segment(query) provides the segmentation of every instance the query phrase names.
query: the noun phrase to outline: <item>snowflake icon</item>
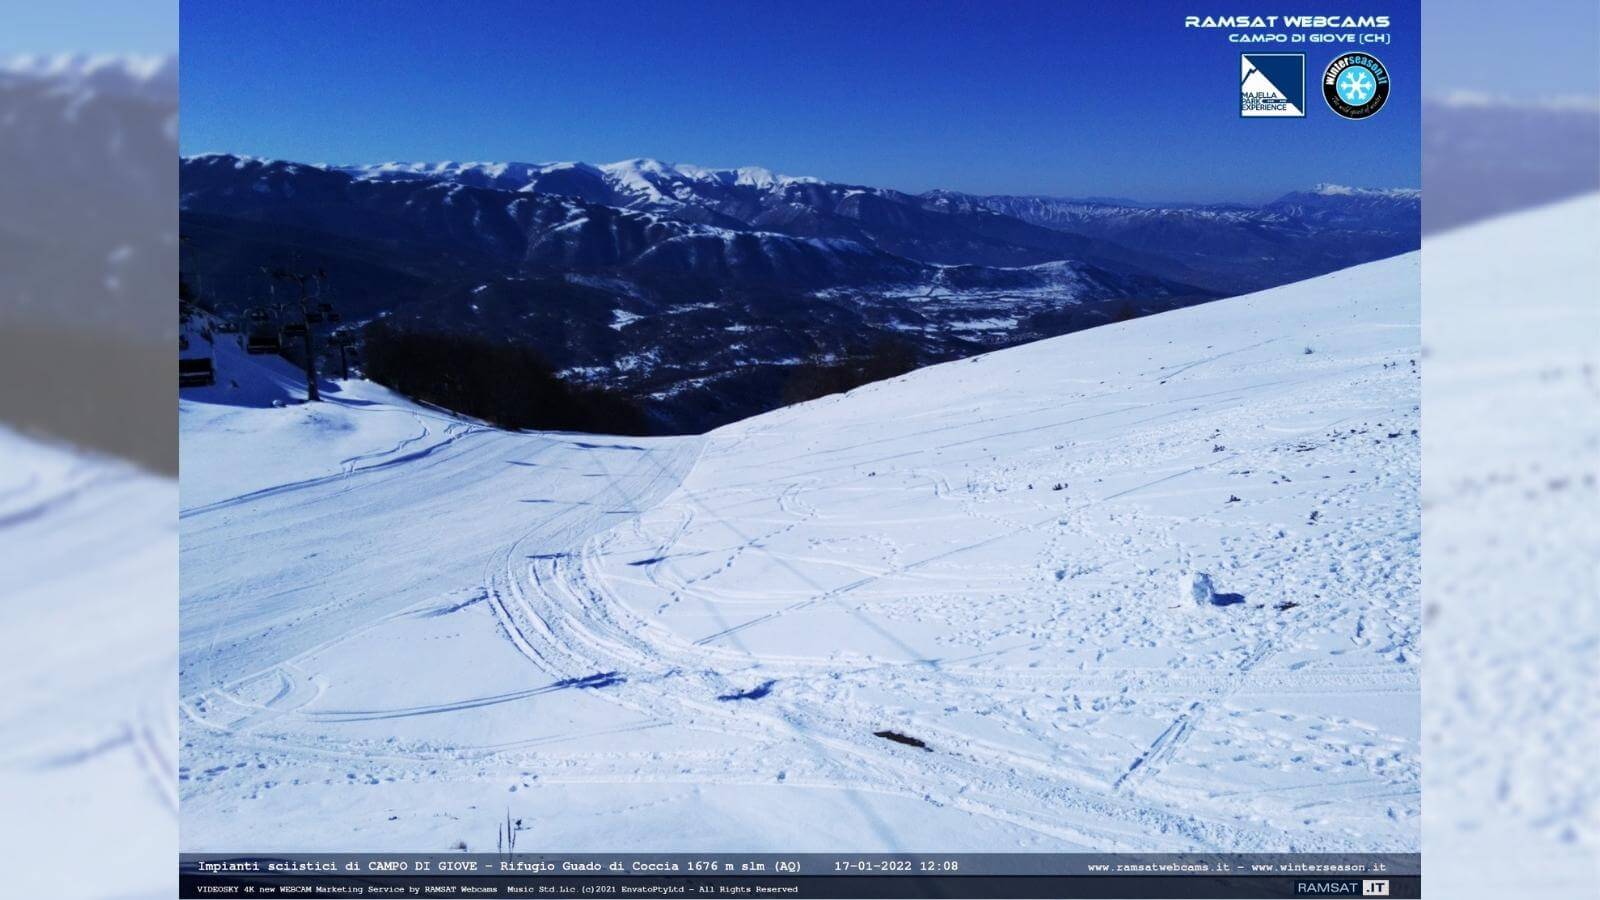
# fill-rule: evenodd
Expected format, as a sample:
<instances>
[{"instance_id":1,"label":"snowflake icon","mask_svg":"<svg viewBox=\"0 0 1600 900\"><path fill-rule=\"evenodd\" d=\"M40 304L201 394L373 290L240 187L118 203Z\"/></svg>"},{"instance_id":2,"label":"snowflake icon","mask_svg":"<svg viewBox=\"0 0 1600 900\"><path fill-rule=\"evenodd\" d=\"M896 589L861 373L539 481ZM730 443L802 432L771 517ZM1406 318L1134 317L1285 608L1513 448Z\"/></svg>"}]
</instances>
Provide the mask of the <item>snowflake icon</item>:
<instances>
[{"instance_id":1,"label":"snowflake icon","mask_svg":"<svg viewBox=\"0 0 1600 900\"><path fill-rule=\"evenodd\" d=\"M1323 94L1331 110L1338 115L1347 119L1364 119L1378 112L1386 103L1390 90L1389 73L1381 61L1365 53L1349 53L1335 58L1329 63L1323 77Z\"/></svg>"},{"instance_id":2,"label":"snowflake icon","mask_svg":"<svg viewBox=\"0 0 1600 900\"><path fill-rule=\"evenodd\" d=\"M1360 66L1350 66L1340 78L1338 84L1338 92L1341 99L1352 105L1360 105L1366 103L1372 96L1374 89L1374 81L1369 70Z\"/></svg>"}]
</instances>

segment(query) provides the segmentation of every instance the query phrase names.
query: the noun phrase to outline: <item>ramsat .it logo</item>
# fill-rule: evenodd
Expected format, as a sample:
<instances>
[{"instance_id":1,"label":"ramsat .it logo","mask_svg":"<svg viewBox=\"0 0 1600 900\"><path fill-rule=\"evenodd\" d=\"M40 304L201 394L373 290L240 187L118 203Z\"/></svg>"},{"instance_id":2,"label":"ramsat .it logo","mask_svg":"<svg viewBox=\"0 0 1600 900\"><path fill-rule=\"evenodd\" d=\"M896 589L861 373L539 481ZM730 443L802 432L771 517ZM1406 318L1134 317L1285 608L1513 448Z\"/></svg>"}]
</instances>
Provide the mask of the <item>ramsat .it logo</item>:
<instances>
[{"instance_id":1,"label":"ramsat .it logo","mask_svg":"<svg viewBox=\"0 0 1600 900\"><path fill-rule=\"evenodd\" d=\"M1330 108L1340 116L1350 119L1362 119L1377 113L1386 102L1390 89L1389 71L1377 58L1365 53L1346 53L1334 59L1325 70L1322 84L1324 97Z\"/></svg>"},{"instance_id":2,"label":"ramsat .it logo","mask_svg":"<svg viewBox=\"0 0 1600 900\"><path fill-rule=\"evenodd\" d=\"M1284 53L1247 53L1240 56L1240 117L1305 117L1305 55Z\"/></svg>"}]
</instances>

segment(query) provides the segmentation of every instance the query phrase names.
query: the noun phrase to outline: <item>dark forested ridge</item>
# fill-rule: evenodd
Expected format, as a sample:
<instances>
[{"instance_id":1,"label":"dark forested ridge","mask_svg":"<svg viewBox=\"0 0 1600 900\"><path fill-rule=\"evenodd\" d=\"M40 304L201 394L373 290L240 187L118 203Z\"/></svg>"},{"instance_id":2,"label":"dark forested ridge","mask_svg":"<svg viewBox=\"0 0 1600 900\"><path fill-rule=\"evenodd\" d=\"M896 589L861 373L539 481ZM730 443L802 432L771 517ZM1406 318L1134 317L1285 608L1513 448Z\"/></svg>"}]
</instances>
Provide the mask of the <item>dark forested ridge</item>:
<instances>
[{"instance_id":1,"label":"dark forested ridge","mask_svg":"<svg viewBox=\"0 0 1600 900\"><path fill-rule=\"evenodd\" d=\"M625 400L653 432L695 432L923 365L1216 299L1411 249L1416 243L1416 192L1318 188L1259 207L1138 207L1104 203L931 192L922 195L774 175L759 169L709 170L638 160L598 167L575 164L328 167L211 154L182 160L181 227L203 306L227 318L249 307L284 300L262 269L285 265L328 274L322 286L350 324L386 323L361 339L428 340L429 375L406 379L403 360L391 359L383 377L431 392L434 401L468 413L467 383L494 395L471 403L500 421L533 421L482 370L492 359L549 388L548 379L569 385L571 396L544 404L576 415L571 398ZM445 359L473 378L451 382L440 377ZM469 346L484 350L486 359L468 364L460 355ZM374 377L382 364L369 346L365 371Z\"/></svg>"}]
</instances>

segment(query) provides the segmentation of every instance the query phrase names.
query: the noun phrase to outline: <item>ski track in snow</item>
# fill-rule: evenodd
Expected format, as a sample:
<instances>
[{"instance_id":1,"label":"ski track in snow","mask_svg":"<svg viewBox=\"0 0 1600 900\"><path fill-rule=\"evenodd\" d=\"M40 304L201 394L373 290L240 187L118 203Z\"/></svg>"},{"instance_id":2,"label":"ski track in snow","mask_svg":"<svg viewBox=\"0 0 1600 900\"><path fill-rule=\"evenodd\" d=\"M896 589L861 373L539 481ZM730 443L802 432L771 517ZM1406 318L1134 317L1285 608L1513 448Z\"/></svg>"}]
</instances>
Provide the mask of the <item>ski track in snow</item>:
<instances>
[{"instance_id":1,"label":"ski track in snow","mask_svg":"<svg viewBox=\"0 0 1600 900\"><path fill-rule=\"evenodd\" d=\"M735 424L695 439L509 433L456 422L360 383L345 383L335 404L249 409L185 400L180 672L184 849L442 849L461 839L479 848L507 811L535 823L524 843L567 849L829 849L1416 850L1419 844L1418 271L1415 253L1282 288L951 363ZM1178 575L1192 565L1243 602L1201 609L1178 601ZM888 729L926 742L927 751L876 737ZM231 353L220 366L278 366Z\"/></svg>"}]
</instances>

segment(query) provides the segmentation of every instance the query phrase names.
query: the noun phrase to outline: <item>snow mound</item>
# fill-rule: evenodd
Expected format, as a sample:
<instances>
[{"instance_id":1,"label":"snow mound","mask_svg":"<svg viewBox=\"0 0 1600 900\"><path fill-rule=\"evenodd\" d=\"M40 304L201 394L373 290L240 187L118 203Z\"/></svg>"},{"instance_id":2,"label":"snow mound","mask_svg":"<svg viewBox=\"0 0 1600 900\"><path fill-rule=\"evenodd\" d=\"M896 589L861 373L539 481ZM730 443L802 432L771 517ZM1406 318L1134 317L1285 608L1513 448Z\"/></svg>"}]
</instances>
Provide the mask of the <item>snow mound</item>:
<instances>
[{"instance_id":1,"label":"snow mound","mask_svg":"<svg viewBox=\"0 0 1600 900\"><path fill-rule=\"evenodd\" d=\"M1216 592L1209 573L1189 571L1180 576L1179 583L1179 596L1180 602L1200 606L1206 606L1213 605L1216 597Z\"/></svg>"}]
</instances>

